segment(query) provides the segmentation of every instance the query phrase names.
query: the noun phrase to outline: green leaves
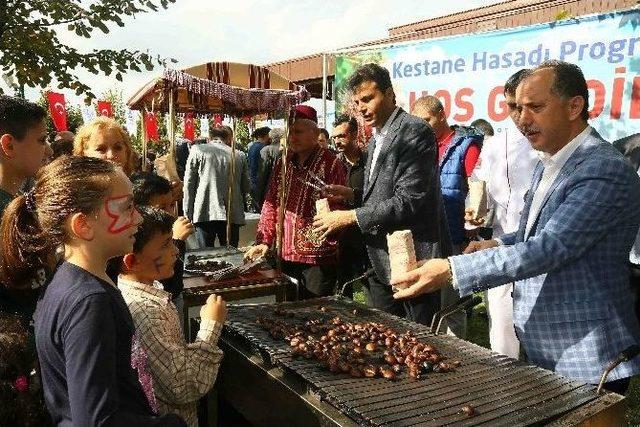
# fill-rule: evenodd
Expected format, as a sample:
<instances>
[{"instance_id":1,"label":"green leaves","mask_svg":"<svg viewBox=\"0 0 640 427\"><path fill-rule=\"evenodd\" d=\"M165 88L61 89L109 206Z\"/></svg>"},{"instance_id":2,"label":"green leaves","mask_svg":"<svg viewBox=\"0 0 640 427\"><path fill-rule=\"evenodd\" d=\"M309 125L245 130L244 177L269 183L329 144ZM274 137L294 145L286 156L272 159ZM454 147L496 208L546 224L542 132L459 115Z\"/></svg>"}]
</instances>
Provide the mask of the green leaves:
<instances>
[{"instance_id":1,"label":"green leaves","mask_svg":"<svg viewBox=\"0 0 640 427\"><path fill-rule=\"evenodd\" d=\"M122 81L124 73L129 70L140 72L143 68L149 71L156 65L166 65L168 60L158 57L154 58L147 53L138 51L105 49L82 53L59 41L56 32L58 28L65 28L79 36L89 39L99 30L99 34L107 34L113 24L123 27L125 23L122 17L134 17L138 14L165 9L176 0L98 0L90 2L74 0L31 1L13 0L0 1L0 67L4 74L14 75L19 83L34 87L47 87L55 77L61 88L69 88L79 95L84 95L89 100L95 98L88 85L82 83L74 73L79 68L95 74L103 73L109 75L114 73L117 80Z\"/></svg>"}]
</instances>

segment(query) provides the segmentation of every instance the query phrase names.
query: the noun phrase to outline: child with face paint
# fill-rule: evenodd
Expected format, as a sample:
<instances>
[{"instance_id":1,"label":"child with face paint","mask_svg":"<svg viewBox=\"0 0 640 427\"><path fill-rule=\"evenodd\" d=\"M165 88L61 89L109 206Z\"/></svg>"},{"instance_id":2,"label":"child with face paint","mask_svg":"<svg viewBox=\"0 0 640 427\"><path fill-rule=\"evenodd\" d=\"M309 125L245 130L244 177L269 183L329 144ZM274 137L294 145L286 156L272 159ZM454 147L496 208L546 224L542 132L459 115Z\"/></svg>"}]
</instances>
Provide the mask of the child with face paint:
<instances>
[{"instance_id":1,"label":"child with face paint","mask_svg":"<svg viewBox=\"0 0 640 427\"><path fill-rule=\"evenodd\" d=\"M225 304L220 296L211 295L201 310L201 324L196 340L188 345L185 341L176 307L171 301L171 294L163 290L159 280L172 276L177 253L172 237L173 216L157 208L141 206L139 210L143 220L136 235L133 251L121 259L118 286L131 312L137 332L148 358L148 365L160 413L176 413L183 417L189 426L197 426L196 402L213 387L222 357L222 353L217 344L227 312Z\"/></svg>"},{"instance_id":2,"label":"child with face paint","mask_svg":"<svg viewBox=\"0 0 640 427\"><path fill-rule=\"evenodd\" d=\"M94 157L110 161L120 166L128 177L131 175L134 169L135 158L130 137L126 131L118 122L111 118L103 116L99 116L90 122L80 127L75 137L74 142L73 155L80 156Z\"/></svg>"},{"instance_id":3,"label":"child with face paint","mask_svg":"<svg viewBox=\"0 0 640 427\"><path fill-rule=\"evenodd\" d=\"M134 203L137 206L152 206L160 209L170 214L174 219L172 230L172 235L174 243L179 250L179 254L174 266L174 275L160 281L166 291L171 293L173 301L177 308L181 317L183 304L182 298L183 284L183 274L184 266L183 261L186 251L186 239L194 233L194 227L188 218L182 216L175 218L175 204L173 199L171 183L166 179L154 173L143 172L132 175L131 179L133 187Z\"/></svg>"},{"instance_id":4,"label":"child with face paint","mask_svg":"<svg viewBox=\"0 0 640 427\"><path fill-rule=\"evenodd\" d=\"M8 205L0 225L1 280L9 282L45 266L48 254L53 254L58 247L64 248L64 257L40 298L34 317L37 353L39 357L46 405L55 425L93 426L98 425L163 426L181 426L185 423L176 414L157 416L151 406L154 396L145 394L132 365L132 346L135 342L133 321L121 294L105 272L107 260L131 251L140 216L134 206L130 181L114 163L94 158L65 156L44 167L38 173L33 191L17 197ZM144 369L144 362L139 362L138 369Z\"/></svg>"}]
</instances>

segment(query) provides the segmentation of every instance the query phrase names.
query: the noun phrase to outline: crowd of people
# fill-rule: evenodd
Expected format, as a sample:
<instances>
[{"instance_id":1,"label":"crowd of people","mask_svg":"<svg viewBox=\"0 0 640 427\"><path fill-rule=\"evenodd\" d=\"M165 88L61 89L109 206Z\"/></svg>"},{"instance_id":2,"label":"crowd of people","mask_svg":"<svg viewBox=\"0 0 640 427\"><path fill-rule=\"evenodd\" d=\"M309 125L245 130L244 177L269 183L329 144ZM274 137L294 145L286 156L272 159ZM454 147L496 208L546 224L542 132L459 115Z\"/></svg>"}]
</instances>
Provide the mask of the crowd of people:
<instances>
[{"instance_id":1,"label":"crowd of people","mask_svg":"<svg viewBox=\"0 0 640 427\"><path fill-rule=\"evenodd\" d=\"M589 96L585 79L577 65L549 60L534 69L520 70L504 83L504 98L513 127L497 136L488 122L479 119L468 126L450 123L444 107L436 97L426 95L416 100L409 113L398 106L388 70L376 64L361 65L348 80L353 111L336 117L331 134L318 126L317 114L310 106L298 105L286 138L283 129L257 128L246 154L231 148L234 136L231 127L212 126L208 138L178 143L175 158L178 179L171 181L151 170L143 170L128 134L115 120L101 116L82 126L77 133L59 132L49 142L45 126L46 110L23 99L0 96L0 401L0 422L9 425L198 425L196 402L213 387L222 356L217 344L227 314L224 300L212 294L200 311L201 323L194 342L186 342L181 326L184 256L192 234L198 247L237 246L247 210L261 212L254 243L245 253L247 261L267 256L276 244L279 205L285 206L282 240L283 272L300 283L300 299L326 296L359 279L369 305L416 322L428 323L436 311L473 292L484 291L489 315L491 349L584 382L597 383L605 366L622 350L640 340L635 291L630 284L629 258L640 224L640 180L636 169L588 124ZM387 234L410 229L419 266L392 278ZM632 376L640 372L640 361L633 359L615 368L604 387L624 394ZM465 338L465 314L448 321L449 333ZM368 144L362 145L363 125L373 132Z\"/></svg>"}]
</instances>

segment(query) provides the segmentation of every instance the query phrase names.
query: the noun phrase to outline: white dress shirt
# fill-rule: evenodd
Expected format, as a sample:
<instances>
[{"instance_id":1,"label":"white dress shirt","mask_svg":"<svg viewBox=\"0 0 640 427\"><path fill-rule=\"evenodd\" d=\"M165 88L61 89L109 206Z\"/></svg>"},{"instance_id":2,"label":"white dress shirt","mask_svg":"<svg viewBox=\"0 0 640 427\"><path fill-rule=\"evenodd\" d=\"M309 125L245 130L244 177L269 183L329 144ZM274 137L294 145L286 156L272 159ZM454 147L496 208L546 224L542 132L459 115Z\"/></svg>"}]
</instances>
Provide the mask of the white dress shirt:
<instances>
[{"instance_id":1,"label":"white dress shirt","mask_svg":"<svg viewBox=\"0 0 640 427\"><path fill-rule=\"evenodd\" d=\"M562 168L566 162L580 145L584 142L586 138L590 133L592 128L588 125L584 130L571 141L556 153L553 156L546 153L540 153L540 159L545 167L539 184L533 196L525 231L525 238L528 236L532 226L538 216L543 201L549 189L558 176Z\"/></svg>"},{"instance_id":2,"label":"white dress shirt","mask_svg":"<svg viewBox=\"0 0 640 427\"><path fill-rule=\"evenodd\" d=\"M493 233L494 237L499 237L517 230L521 213L524 206L524 197L531 184L534 169L539 160L537 152L515 126L512 126L486 140L483 145L479 160L472 177L486 183L486 189L488 208L494 208Z\"/></svg>"},{"instance_id":3,"label":"white dress shirt","mask_svg":"<svg viewBox=\"0 0 640 427\"><path fill-rule=\"evenodd\" d=\"M394 118L399 111L399 107L396 107L380 130L379 131L377 127L373 129L373 137L375 141L375 145L370 169L369 174L369 179L371 179L378 158L385 138L388 132L389 127Z\"/></svg>"}]
</instances>

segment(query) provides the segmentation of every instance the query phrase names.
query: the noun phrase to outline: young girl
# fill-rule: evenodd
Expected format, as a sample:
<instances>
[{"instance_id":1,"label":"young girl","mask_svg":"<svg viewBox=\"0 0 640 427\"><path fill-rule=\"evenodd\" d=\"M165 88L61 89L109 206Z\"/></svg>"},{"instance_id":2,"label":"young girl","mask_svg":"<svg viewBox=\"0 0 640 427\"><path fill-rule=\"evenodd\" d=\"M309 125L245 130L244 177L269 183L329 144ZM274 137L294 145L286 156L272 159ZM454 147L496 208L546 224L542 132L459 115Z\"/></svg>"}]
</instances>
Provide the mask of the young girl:
<instances>
[{"instance_id":1,"label":"young girl","mask_svg":"<svg viewBox=\"0 0 640 427\"><path fill-rule=\"evenodd\" d=\"M130 137L120 124L113 119L103 116L101 116L82 126L78 131L74 140L74 145L73 154L76 156L83 156L99 158L111 161L121 166L127 176L129 176L133 173L135 160Z\"/></svg>"},{"instance_id":2,"label":"young girl","mask_svg":"<svg viewBox=\"0 0 640 427\"><path fill-rule=\"evenodd\" d=\"M46 404L55 424L67 426L122 425L136 426L159 425L185 425L177 415L156 417L142 388L132 367L133 322L122 296L105 272L107 260L131 251L140 217L133 205L131 184L120 168L110 162L94 158L65 156L56 160L39 171L33 191L15 198L8 207L0 225L3 280L8 282L27 275L47 262L44 255L54 252L56 247L64 245L64 260L58 267L40 299L34 316L36 340Z\"/></svg>"}]
</instances>

